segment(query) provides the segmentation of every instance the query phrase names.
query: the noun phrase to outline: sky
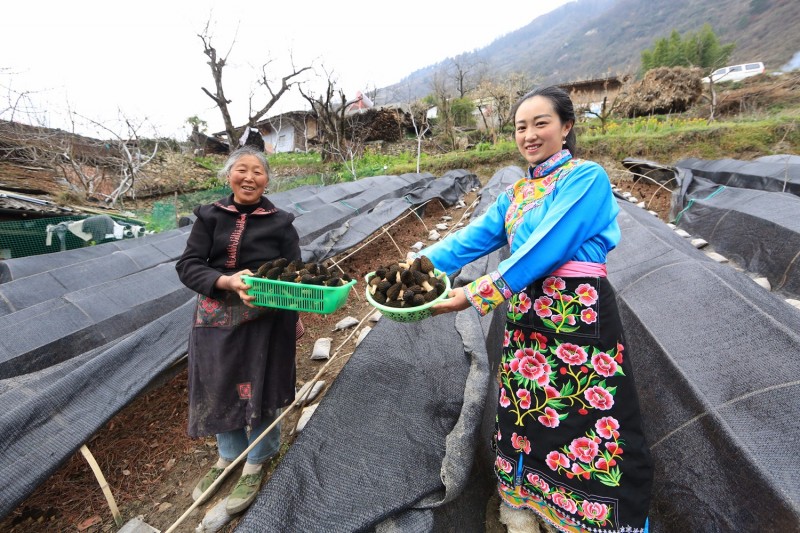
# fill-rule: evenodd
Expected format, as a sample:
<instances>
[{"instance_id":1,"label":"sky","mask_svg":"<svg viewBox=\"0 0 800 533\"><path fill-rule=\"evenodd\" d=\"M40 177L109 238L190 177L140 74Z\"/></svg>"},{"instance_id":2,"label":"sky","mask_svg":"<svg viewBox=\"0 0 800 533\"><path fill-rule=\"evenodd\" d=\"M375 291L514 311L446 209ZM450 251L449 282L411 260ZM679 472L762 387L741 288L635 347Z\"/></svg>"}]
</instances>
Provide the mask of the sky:
<instances>
[{"instance_id":1,"label":"sky","mask_svg":"<svg viewBox=\"0 0 800 533\"><path fill-rule=\"evenodd\" d=\"M350 99L357 91L383 87L397 82L414 71L456 55L479 49L570 0L495 0L481 4L411 0L392 2L323 2L316 0L273 2L243 2L211 0L137 0L125 3L91 0L68 2L52 0L18 0L4 4L0 21L0 118L77 131L88 136L108 137L104 128L124 133L123 118L137 124L145 136L155 135L184 140L188 134L187 117L196 116L207 122L209 133L224 129L220 112L201 88L215 89L199 35L208 24L210 38L219 55L227 55L227 65L223 71L223 85L236 126L247 121L249 95L255 90L254 107L261 108L266 102L265 92L256 86L263 64L270 61L267 71L276 92L282 77L292 72L292 66L314 66L300 78L308 83L307 90L319 95L329 75ZM267 115L309 107L294 88Z\"/></svg>"}]
</instances>

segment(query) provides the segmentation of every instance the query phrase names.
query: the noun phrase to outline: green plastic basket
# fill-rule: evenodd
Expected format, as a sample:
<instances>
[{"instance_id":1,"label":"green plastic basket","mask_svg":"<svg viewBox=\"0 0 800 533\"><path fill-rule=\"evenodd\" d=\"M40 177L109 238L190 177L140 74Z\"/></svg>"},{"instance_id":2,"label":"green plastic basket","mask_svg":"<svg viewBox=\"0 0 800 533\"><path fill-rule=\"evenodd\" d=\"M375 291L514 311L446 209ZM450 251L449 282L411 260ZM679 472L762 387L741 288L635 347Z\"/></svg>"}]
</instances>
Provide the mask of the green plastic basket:
<instances>
[{"instance_id":1,"label":"green plastic basket","mask_svg":"<svg viewBox=\"0 0 800 533\"><path fill-rule=\"evenodd\" d=\"M369 281L375 275L375 271L371 272L365 277L367 284L365 293L368 302L374 307L380 311L382 315L394 321L407 323L419 321L430 317L432 313L431 307L440 302L447 299L451 288L448 276L438 270L434 270L434 275L445 282L445 289L442 294L432 301L419 306L407 308L396 308L380 304L373 299L369 291Z\"/></svg>"},{"instance_id":2,"label":"green plastic basket","mask_svg":"<svg viewBox=\"0 0 800 533\"><path fill-rule=\"evenodd\" d=\"M242 275L243 280L252 287L246 292L256 297L251 303L257 306L267 307L321 314L329 314L341 308L345 303L351 289L357 281L353 280L344 285L336 287L322 286L294 283Z\"/></svg>"}]
</instances>

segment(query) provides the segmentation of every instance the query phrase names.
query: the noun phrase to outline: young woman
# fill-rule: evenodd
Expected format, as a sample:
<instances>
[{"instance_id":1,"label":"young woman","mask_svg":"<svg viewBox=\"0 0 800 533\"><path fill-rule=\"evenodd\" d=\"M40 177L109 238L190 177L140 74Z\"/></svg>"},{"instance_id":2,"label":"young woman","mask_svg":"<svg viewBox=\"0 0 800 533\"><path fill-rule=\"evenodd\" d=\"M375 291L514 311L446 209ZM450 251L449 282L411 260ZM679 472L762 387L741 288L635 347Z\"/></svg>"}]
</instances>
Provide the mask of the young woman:
<instances>
[{"instance_id":1,"label":"young woman","mask_svg":"<svg viewBox=\"0 0 800 533\"><path fill-rule=\"evenodd\" d=\"M298 318L297 312L254 307L241 275L250 275L266 261L281 258L291 261L300 258L299 237L292 224L294 216L277 208L263 195L269 181L267 161L262 151L245 145L232 153L221 171L230 184L233 194L214 203L197 207L194 212L196 216L185 250L176 267L180 280L199 295L189 342L189 434L194 437L216 434L220 459L194 488L193 497L197 500L219 476L280 413L280 409L293 401L295 393L295 355ZM227 510L231 514L244 510L254 500L263 477L262 465L279 451L281 427L277 426L249 452L243 473L228 499Z\"/></svg>"},{"instance_id":2,"label":"young woman","mask_svg":"<svg viewBox=\"0 0 800 533\"><path fill-rule=\"evenodd\" d=\"M439 269L449 274L475 259L508 244L512 254L493 271L452 292L450 299L434 307L434 314L463 310L471 306L483 316L507 300L507 319L499 372L499 393L494 441L496 474L501 505L501 519L511 531L537 531L539 521L562 532L646 532L652 473L649 451L642 432L637 396L613 290L606 278L606 255L619 243L618 211L605 170L594 162L576 159L575 113L569 95L558 87L545 87L523 96L515 107L515 139L520 152L529 165L527 175L508 188L485 213L462 230L421 251Z\"/></svg>"}]
</instances>

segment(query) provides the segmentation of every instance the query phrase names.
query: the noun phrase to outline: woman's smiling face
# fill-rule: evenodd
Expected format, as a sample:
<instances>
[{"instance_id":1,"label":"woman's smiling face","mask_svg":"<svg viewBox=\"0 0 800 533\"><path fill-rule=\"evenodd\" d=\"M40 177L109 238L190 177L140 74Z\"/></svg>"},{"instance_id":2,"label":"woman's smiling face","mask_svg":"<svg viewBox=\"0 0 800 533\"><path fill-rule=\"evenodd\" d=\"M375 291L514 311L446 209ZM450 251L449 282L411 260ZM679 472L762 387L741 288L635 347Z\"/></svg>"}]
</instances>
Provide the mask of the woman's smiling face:
<instances>
[{"instance_id":1,"label":"woman's smiling face","mask_svg":"<svg viewBox=\"0 0 800 533\"><path fill-rule=\"evenodd\" d=\"M269 180L267 173L265 169L257 157L250 155L243 155L232 165L229 176L229 180L234 196L234 201L240 204L247 205L258 203L265 190Z\"/></svg>"},{"instance_id":2,"label":"woman's smiling face","mask_svg":"<svg viewBox=\"0 0 800 533\"><path fill-rule=\"evenodd\" d=\"M521 155L532 165L536 165L546 160L561 150L563 146L563 142L572 127L571 123L563 124L551 101L546 97L537 95L524 101L518 108L515 115L515 140Z\"/></svg>"}]
</instances>

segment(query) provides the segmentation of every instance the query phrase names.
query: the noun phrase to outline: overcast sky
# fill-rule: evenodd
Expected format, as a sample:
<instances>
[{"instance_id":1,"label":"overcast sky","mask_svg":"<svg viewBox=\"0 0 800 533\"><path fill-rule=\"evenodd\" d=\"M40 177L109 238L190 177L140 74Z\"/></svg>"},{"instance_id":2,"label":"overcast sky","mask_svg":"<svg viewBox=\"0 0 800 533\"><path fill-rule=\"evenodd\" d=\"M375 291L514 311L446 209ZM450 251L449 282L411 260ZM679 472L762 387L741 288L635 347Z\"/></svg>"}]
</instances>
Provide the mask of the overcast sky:
<instances>
[{"instance_id":1,"label":"overcast sky","mask_svg":"<svg viewBox=\"0 0 800 533\"><path fill-rule=\"evenodd\" d=\"M213 91L213 82L199 36L209 20L212 41L219 54L228 54L228 64L222 75L236 126L246 121L248 97L264 61L273 60L268 72L278 86L280 78L292 71L288 60L290 51L296 65L316 67L309 79L320 91L325 70L330 72L349 98L358 90L383 87L397 82L415 70L456 55L482 47L563 4L569 0L495 0L481 4L411 0L392 2L326 2L308 0L245 2L209 0L136 0L124 3L103 1L18 0L4 3L0 25L0 118L10 119L8 107L15 107L22 122L25 110L39 112L34 120L49 126L70 129L67 109L113 128L120 113L139 121L146 119L157 128L157 134L185 140L188 130L184 121L195 114L207 122L211 132L223 129L220 114L201 86ZM268 114L307 108L295 91ZM79 133L103 136L82 124Z\"/></svg>"}]
</instances>

